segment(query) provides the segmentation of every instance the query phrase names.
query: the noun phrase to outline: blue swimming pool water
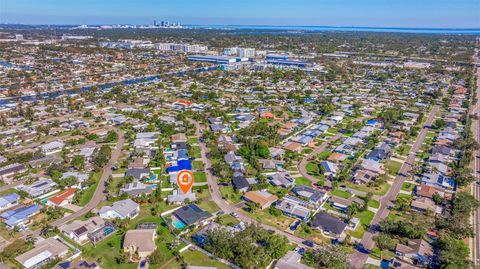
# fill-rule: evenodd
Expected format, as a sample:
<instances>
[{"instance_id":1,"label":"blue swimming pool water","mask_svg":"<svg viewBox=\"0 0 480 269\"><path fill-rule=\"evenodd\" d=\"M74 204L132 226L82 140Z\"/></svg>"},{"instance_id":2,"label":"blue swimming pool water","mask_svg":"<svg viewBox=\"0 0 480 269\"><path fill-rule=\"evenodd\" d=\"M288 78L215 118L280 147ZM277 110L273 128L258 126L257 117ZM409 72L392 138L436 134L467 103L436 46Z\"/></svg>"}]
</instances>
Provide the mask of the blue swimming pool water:
<instances>
[{"instance_id":1,"label":"blue swimming pool water","mask_svg":"<svg viewBox=\"0 0 480 269\"><path fill-rule=\"evenodd\" d=\"M174 226L176 228L180 230L184 229L186 226L183 222L177 219L173 219L172 223Z\"/></svg>"}]
</instances>

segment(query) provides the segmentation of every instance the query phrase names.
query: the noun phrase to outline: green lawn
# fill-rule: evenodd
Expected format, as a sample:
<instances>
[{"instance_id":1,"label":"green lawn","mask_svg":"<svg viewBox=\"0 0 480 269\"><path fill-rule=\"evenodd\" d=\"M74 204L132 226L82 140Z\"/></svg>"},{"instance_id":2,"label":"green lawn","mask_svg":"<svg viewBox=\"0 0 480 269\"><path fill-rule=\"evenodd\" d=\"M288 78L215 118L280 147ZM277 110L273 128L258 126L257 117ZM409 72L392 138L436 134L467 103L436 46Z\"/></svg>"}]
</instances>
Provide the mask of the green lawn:
<instances>
[{"instance_id":1,"label":"green lawn","mask_svg":"<svg viewBox=\"0 0 480 269\"><path fill-rule=\"evenodd\" d=\"M192 162L192 166L194 170L198 170L196 171L202 170L204 169L204 165L202 161L196 160Z\"/></svg>"},{"instance_id":2,"label":"green lawn","mask_svg":"<svg viewBox=\"0 0 480 269\"><path fill-rule=\"evenodd\" d=\"M122 269L137 268L137 264L117 264L115 259L120 253L121 244L124 234L117 232L99 243L95 247L91 244L88 244L82 247L83 256L88 257L94 260L99 260L103 268L120 268ZM163 226L160 217L151 215L148 207L142 206L138 217L130 221L129 225L129 229L135 229L138 223L153 222L158 224L156 245L165 255L164 263L174 256L172 252L168 247L168 244L176 239L169 231L167 227ZM163 203L159 206L166 210L170 207ZM182 242L176 249L177 250L185 246Z\"/></svg>"},{"instance_id":3,"label":"green lawn","mask_svg":"<svg viewBox=\"0 0 480 269\"><path fill-rule=\"evenodd\" d=\"M392 175L397 175L402 165L402 163L397 161L389 160L388 160L385 165L386 168L388 172Z\"/></svg>"},{"instance_id":4,"label":"green lawn","mask_svg":"<svg viewBox=\"0 0 480 269\"><path fill-rule=\"evenodd\" d=\"M239 223L239 221L235 218L229 214L223 214L217 218L218 223L219 223L226 226L233 226Z\"/></svg>"},{"instance_id":5,"label":"green lawn","mask_svg":"<svg viewBox=\"0 0 480 269\"><path fill-rule=\"evenodd\" d=\"M81 196L79 200L79 206L85 206L92 198L98 185L101 175L100 171L99 173L94 173L94 175L92 176L95 180L95 184L92 185L85 190L83 190Z\"/></svg>"},{"instance_id":6,"label":"green lawn","mask_svg":"<svg viewBox=\"0 0 480 269\"><path fill-rule=\"evenodd\" d=\"M193 175L194 173L195 182L207 182L206 174L203 172L194 172Z\"/></svg>"},{"instance_id":7,"label":"green lawn","mask_svg":"<svg viewBox=\"0 0 480 269\"><path fill-rule=\"evenodd\" d=\"M198 159L201 158L201 150L199 146L192 146L189 151L189 156L194 157Z\"/></svg>"},{"instance_id":8,"label":"green lawn","mask_svg":"<svg viewBox=\"0 0 480 269\"><path fill-rule=\"evenodd\" d=\"M310 162L308 164L307 162L306 169L308 174L314 174L314 175L318 173L319 169L318 170L318 165L316 163Z\"/></svg>"},{"instance_id":9,"label":"green lawn","mask_svg":"<svg viewBox=\"0 0 480 269\"><path fill-rule=\"evenodd\" d=\"M376 200L372 199L368 202L368 206L374 208L378 209L380 206L380 202Z\"/></svg>"},{"instance_id":10,"label":"green lawn","mask_svg":"<svg viewBox=\"0 0 480 269\"><path fill-rule=\"evenodd\" d=\"M382 195L386 194L390 187L391 186L387 183L385 183L377 187L373 186L369 186L360 184L356 184L352 182L345 182L344 184L349 188L365 192L371 192L376 195Z\"/></svg>"},{"instance_id":11,"label":"green lawn","mask_svg":"<svg viewBox=\"0 0 480 269\"><path fill-rule=\"evenodd\" d=\"M333 152L326 150L328 151L324 151L319 154L318 153L318 158L321 160L326 160L332 153Z\"/></svg>"},{"instance_id":12,"label":"green lawn","mask_svg":"<svg viewBox=\"0 0 480 269\"><path fill-rule=\"evenodd\" d=\"M336 189L332 191L331 194L332 195L343 198L347 199L351 197L353 195L350 193L342 190Z\"/></svg>"},{"instance_id":13,"label":"green lawn","mask_svg":"<svg viewBox=\"0 0 480 269\"><path fill-rule=\"evenodd\" d=\"M188 144L192 145L193 144L197 144L199 143L199 139L196 137L192 137L188 139Z\"/></svg>"},{"instance_id":14,"label":"green lawn","mask_svg":"<svg viewBox=\"0 0 480 269\"><path fill-rule=\"evenodd\" d=\"M205 200L199 203L198 202L198 206L202 209L211 213L214 213L220 210L220 209L216 203L214 201L210 200Z\"/></svg>"},{"instance_id":15,"label":"green lawn","mask_svg":"<svg viewBox=\"0 0 480 269\"><path fill-rule=\"evenodd\" d=\"M405 181L402 185L401 191L402 190L411 192L409 191L413 191L413 189L414 189L416 185L412 183L406 182Z\"/></svg>"},{"instance_id":16,"label":"green lawn","mask_svg":"<svg viewBox=\"0 0 480 269\"><path fill-rule=\"evenodd\" d=\"M297 177L299 178L295 178L295 182L296 186L304 185L306 186L310 186L308 187L312 186L312 182L307 178L303 177Z\"/></svg>"},{"instance_id":17,"label":"green lawn","mask_svg":"<svg viewBox=\"0 0 480 269\"><path fill-rule=\"evenodd\" d=\"M230 268L230 267L223 263L222 263L215 259L211 258L205 254L201 252L196 250L191 250L189 249L185 251L180 254L184 257L185 261L188 265L195 266L210 267L214 267L220 269L226 269Z\"/></svg>"},{"instance_id":18,"label":"green lawn","mask_svg":"<svg viewBox=\"0 0 480 269\"><path fill-rule=\"evenodd\" d=\"M367 210L366 211L360 212L355 215L355 217L359 218L360 222L355 231L351 232L350 234L354 237L358 238L362 238L364 234L375 215L376 214L372 212Z\"/></svg>"},{"instance_id":19,"label":"green lawn","mask_svg":"<svg viewBox=\"0 0 480 269\"><path fill-rule=\"evenodd\" d=\"M395 151L398 154L403 156L407 156L410 151L411 147L410 145L404 145L406 144L402 145L396 148Z\"/></svg>"},{"instance_id":20,"label":"green lawn","mask_svg":"<svg viewBox=\"0 0 480 269\"><path fill-rule=\"evenodd\" d=\"M233 186L226 186L224 187L220 187L220 191L223 197L230 201L234 204L240 203L242 194L239 192L235 192Z\"/></svg>"},{"instance_id":21,"label":"green lawn","mask_svg":"<svg viewBox=\"0 0 480 269\"><path fill-rule=\"evenodd\" d=\"M326 132L333 134L334 134L338 133L338 129L334 128L328 128Z\"/></svg>"}]
</instances>

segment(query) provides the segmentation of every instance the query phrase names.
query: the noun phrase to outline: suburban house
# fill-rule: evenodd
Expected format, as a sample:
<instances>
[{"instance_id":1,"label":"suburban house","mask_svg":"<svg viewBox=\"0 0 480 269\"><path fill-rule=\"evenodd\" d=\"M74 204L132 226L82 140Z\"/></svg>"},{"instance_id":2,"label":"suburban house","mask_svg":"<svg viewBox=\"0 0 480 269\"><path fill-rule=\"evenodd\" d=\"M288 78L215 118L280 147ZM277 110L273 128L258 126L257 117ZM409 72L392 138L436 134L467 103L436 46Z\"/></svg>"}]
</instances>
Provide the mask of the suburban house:
<instances>
[{"instance_id":1,"label":"suburban house","mask_svg":"<svg viewBox=\"0 0 480 269\"><path fill-rule=\"evenodd\" d=\"M150 168L131 168L126 171L125 174L126 177L132 177L136 179L138 181L143 180L141 179L145 177L148 178L150 174Z\"/></svg>"},{"instance_id":2,"label":"suburban house","mask_svg":"<svg viewBox=\"0 0 480 269\"><path fill-rule=\"evenodd\" d=\"M313 220L310 224L311 226L320 230L326 235L331 236L337 238L343 238L345 234L345 228L347 227L347 223L340 219L323 212L316 214Z\"/></svg>"},{"instance_id":3,"label":"suburban house","mask_svg":"<svg viewBox=\"0 0 480 269\"><path fill-rule=\"evenodd\" d=\"M1 214L0 217L5 220L5 223L10 230L16 226L22 226L27 224L30 217L34 216L40 212L41 206L34 204L32 205L23 207L12 210L7 211Z\"/></svg>"},{"instance_id":4,"label":"suburban house","mask_svg":"<svg viewBox=\"0 0 480 269\"><path fill-rule=\"evenodd\" d=\"M17 205L20 199L20 197L19 195L15 193L13 193L0 197L0 210L5 210L14 206Z\"/></svg>"},{"instance_id":5,"label":"suburban house","mask_svg":"<svg viewBox=\"0 0 480 269\"><path fill-rule=\"evenodd\" d=\"M90 262L85 260L80 260L76 261L65 261L58 264L51 269L101 269L100 265L94 262Z\"/></svg>"},{"instance_id":6,"label":"suburban house","mask_svg":"<svg viewBox=\"0 0 480 269\"><path fill-rule=\"evenodd\" d=\"M145 184L141 182L134 182L126 184L120 189L120 193L126 193L130 196L136 197L141 195L144 194L149 194L152 192L152 188Z\"/></svg>"},{"instance_id":7,"label":"suburban house","mask_svg":"<svg viewBox=\"0 0 480 269\"><path fill-rule=\"evenodd\" d=\"M435 194L439 195L439 196L448 200L452 199L452 194L447 192L443 189L439 187L432 186L424 184L420 184L418 185L417 185L414 192L416 196L422 197L433 198Z\"/></svg>"},{"instance_id":8,"label":"suburban house","mask_svg":"<svg viewBox=\"0 0 480 269\"><path fill-rule=\"evenodd\" d=\"M384 171L381 163L371 159L364 159L361 163L361 165L360 165L363 169L371 171L378 174L382 174Z\"/></svg>"},{"instance_id":9,"label":"suburban house","mask_svg":"<svg viewBox=\"0 0 480 269\"><path fill-rule=\"evenodd\" d=\"M282 200L277 201L275 207L280 210L285 214L304 221L308 221L308 220L310 216L310 210L307 208L308 204L307 202L301 199L287 195L286 196L281 199Z\"/></svg>"},{"instance_id":10,"label":"suburban house","mask_svg":"<svg viewBox=\"0 0 480 269\"><path fill-rule=\"evenodd\" d=\"M185 134L181 133L177 133L179 134L175 134L170 137L172 143L185 142L185 143L187 142L187 138Z\"/></svg>"},{"instance_id":11,"label":"suburban house","mask_svg":"<svg viewBox=\"0 0 480 269\"><path fill-rule=\"evenodd\" d=\"M25 191L30 197L35 198L40 196L53 190L56 188L57 184L53 181L49 179L45 178L42 178L30 185L25 185L23 184L16 187L18 190Z\"/></svg>"},{"instance_id":12,"label":"suburban house","mask_svg":"<svg viewBox=\"0 0 480 269\"><path fill-rule=\"evenodd\" d=\"M370 181L374 181L377 178L378 174L372 171L364 169L357 169L354 174L353 177L354 182L357 184L366 184L370 182Z\"/></svg>"},{"instance_id":13,"label":"suburban house","mask_svg":"<svg viewBox=\"0 0 480 269\"><path fill-rule=\"evenodd\" d=\"M48 200L47 203L48 206L64 206L70 203L72 200L75 194L76 190L75 188L68 188Z\"/></svg>"},{"instance_id":14,"label":"suburban house","mask_svg":"<svg viewBox=\"0 0 480 269\"><path fill-rule=\"evenodd\" d=\"M156 247L155 241L156 235L156 229L137 229L133 230L128 230L125 235L123 243L123 250L131 256L137 254L141 258L145 258L152 254Z\"/></svg>"},{"instance_id":15,"label":"suburban house","mask_svg":"<svg viewBox=\"0 0 480 269\"><path fill-rule=\"evenodd\" d=\"M293 177L287 172L278 172L268 177L270 183L273 185L278 187L279 186L286 188L292 187L295 183L295 181Z\"/></svg>"},{"instance_id":16,"label":"suburban house","mask_svg":"<svg viewBox=\"0 0 480 269\"><path fill-rule=\"evenodd\" d=\"M433 256L434 255L433 248L429 243L422 239L410 239L407 243L407 245L405 245L398 243L396 247L395 251L398 257L402 260L406 260L413 264L422 265L426 265L430 263Z\"/></svg>"},{"instance_id":17,"label":"suburban house","mask_svg":"<svg viewBox=\"0 0 480 269\"><path fill-rule=\"evenodd\" d=\"M240 191L241 192L247 192L251 185L252 185L256 183L256 180L254 179L249 179L244 176L245 175L238 174L240 175L234 175L233 179L232 180L232 184L236 190Z\"/></svg>"},{"instance_id":18,"label":"suburban house","mask_svg":"<svg viewBox=\"0 0 480 269\"><path fill-rule=\"evenodd\" d=\"M178 209L173 212L173 216L187 226L194 225L198 225L199 223L203 224L203 222L207 221L212 215L208 212L201 209L196 205L194 204L189 204Z\"/></svg>"},{"instance_id":19,"label":"suburban house","mask_svg":"<svg viewBox=\"0 0 480 269\"><path fill-rule=\"evenodd\" d=\"M57 258L61 258L66 256L69 250L67 246L54 237L50 237L42 241L39 241L34 248L19 256L14 259L26 268L38 268L47 263Z\"/></svg>"},{"instance_id":20,"label":"suburban house","mask_svg":"<svg viewBox=\"0 0 480 269\"><path fill-rule=\"evenodd\" d=\"M263 210L269 207L275 202L278 200L278 197L265 191L249 191L244 194L243 197L245 200L256 204Z\"/></svg>"},{"instance_id":21,"label":"suburban house","mask_svg":"<svg viewBox=\"0 0 480 269\"><path fill-rule=\"evenodd\" d=\"M294 251L290 250L285 255L285 256L278 260L276 264L275 265L274 269L309 269L312 268L308 266L301 263L300 261L302 257L302 256L298 251Z\"/></svg>"},{"instance_id":22,"label":"suburban house","mask_svg":"<svg viewBox=\"0 0 480 269\"><path fill-rule=\"evenodd\" d=\"M297 195L305 198L308 199L309 203L313 205L319 205L321 204L329 198L328 194L326 192L320 191L310 187L303 185L292 188L292 192Z\"/></svg>"},{"instance_id":23,"label":"suburban house","mask_svg":"<svg viewBox=\"0 0 480 269\"><path fill-rule=\"evenodd\" d=\"M411 208L414 210L422 212L429 210L435 214L439 214L442 213L442 208L441 206L437 206L433 200L429 198L425 197L418 197L411 201Z\"/></svg>"},{"instance_id":24,"label":"suburban house","mask_svg":"<svg viewBox=\"0 0 480 269\"><path fill-rule=\"evenodd\" d=\"M89 240L88 236L104 227L105 222L100 216L96 216L89 219L83 221L81 220L75 220L71 223L60 227L61 232L71 239L80 244L84 244Z\"/></svg>"},{"instance_id":25,"label":"suburban house","mask_svg":"<svg viewBox=\"0 0 480 269\"><path fill-rule=\"evenodd\" d=\"M54 141L40 146L41 149L43 153L48 155L51 154L57 153L61 151L65 145L65 143L58 141Z\"/></svg>"},{"instance_id":26,"label":"suburban house","mask_svg":"<svg viewBox=\"0 0 480 269\"><path fill-rule=\"evenodd\" d=\"M335 176L336 174L339 170L338 166L335 163L327 161L322 161L320 164L322 168L325 172L323 173L327 176Z\"/></svg>"},{"instance_id":27,"label":"suburban house","mask_svg":"<svg viewBox=\"0 0 480 269\"><path fill-rule=\"evenodd\" d=\"M0 168L0 179L9 182L8 179L13 176L24 172L27 170L23 164L15 163Z\"/></svg>"},{"instance_id":28,"label":"suburban house","mask_svg":"<svg viewBox=\"0 0 480 269\"><path fill-rule=\"evenodd\" d=\"M123 200L115 202L110 206L104 206L100 209L98 213L101 218L105 219L113 219L118 218L122 219L129 218L135 218L139 213L139 205L130 199L125 199L127 200Z\"/></svg>"}]
</instances>

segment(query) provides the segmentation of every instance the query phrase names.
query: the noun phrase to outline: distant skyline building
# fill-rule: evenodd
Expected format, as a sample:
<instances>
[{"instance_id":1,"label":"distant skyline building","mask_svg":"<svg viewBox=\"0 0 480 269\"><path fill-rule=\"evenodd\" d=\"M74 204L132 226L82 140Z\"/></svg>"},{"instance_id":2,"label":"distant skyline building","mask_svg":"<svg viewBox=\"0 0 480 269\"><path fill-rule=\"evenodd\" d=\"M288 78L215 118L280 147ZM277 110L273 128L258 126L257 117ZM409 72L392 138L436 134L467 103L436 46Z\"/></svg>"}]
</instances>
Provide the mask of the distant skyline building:
<instances>
[{"instance_id":1,"label":"distant skyline building","mask_svg":"<svg viewBox=\"0 0 480 269\"><path fill-rule=\"evenodd\" d=\"M255 53L255 49L253 48L238 48L237 51L239 57L242 58L254 58L256 54Z\"/></svg>"}]
</instances>

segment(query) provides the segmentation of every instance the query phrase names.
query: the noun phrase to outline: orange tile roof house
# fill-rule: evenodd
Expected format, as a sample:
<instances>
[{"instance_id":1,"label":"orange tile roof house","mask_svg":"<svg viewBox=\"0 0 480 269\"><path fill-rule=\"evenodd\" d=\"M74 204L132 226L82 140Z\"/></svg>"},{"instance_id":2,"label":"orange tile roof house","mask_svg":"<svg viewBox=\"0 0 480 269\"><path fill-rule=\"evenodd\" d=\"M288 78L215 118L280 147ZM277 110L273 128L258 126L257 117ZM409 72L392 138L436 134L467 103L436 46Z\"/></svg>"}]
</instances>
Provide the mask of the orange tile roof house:
<instances>
[{"instance_id":1,"label":"orange tile roof house","mask_svg":"<svg viewBox=\"0 0 480 269\"><path fill-rule=\"evenodd\" d=\"M274 114L270 112L262 112L260 116L262 117L260 118L266 119L270 119L274 118Z\"/></svg>"},{"instance_id":2,"label":"orange tile roof house","mask_svg":"<svg viewBox=\"0 0 480 269\"><path fill-rule=\"evenodd\" d=\"M172 143L183 142L187 142L187 138L185 134L181 133L177 133L179 134L175 134L170 137Z\"/></svg>"},{"instance_id":3,"label":"orange tile roof house","mask_svg":"<svg viewBox=\"0 0 480 269\"><path fill-rule=\"evenodd\" d=\"M244 194L244 199L259 205L262 210L267 208L271 205L278 200L278 197L265 191L249 191Z\"/></svg>"},{"instance_id":4,"label":"orange tile roof house","mask_svg":"<svg viewBox=\"0 0 480 269\"><path fill-rule=\"evenodd\" d=\"M291 151L298 152L301 150L302 146L300 143L294 142L287 142L284 146L283 148Z\"/></svg>"},{"instance_id":5,"label":"orange tile roof house","mask_svg":"<svg viewBox=\"0 0 480 269\"><path fill-rule=\"evenodd\" d=\"M51 198L47 201L47 205L52 206L63 206L71 202L75 194L76 190L75 188L68 188L61 192L57 195Z\"/></svg>"}]
</instances>

